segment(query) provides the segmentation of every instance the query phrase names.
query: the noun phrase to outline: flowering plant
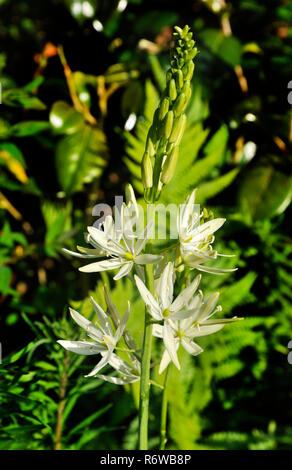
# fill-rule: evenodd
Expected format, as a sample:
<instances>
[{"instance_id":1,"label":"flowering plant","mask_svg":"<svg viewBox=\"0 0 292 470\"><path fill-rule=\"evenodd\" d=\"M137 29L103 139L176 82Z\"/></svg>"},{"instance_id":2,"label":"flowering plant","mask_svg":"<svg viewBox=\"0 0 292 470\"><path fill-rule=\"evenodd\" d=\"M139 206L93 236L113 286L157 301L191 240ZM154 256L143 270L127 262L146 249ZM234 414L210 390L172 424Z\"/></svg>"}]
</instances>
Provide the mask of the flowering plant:
<instances>
[{"instance_id":1,"label":"flowering plant","mask_svg":"<svg viewBox=\"0 0 292 470\"><path fill-rule=\"evenodd\" d=\"M179 146L186 124L186 109L191 93L191 80L194 69L194 59L197 54L197 49L188 26L182 29L175 26L174 38L175 42L173 57L167 75L167 83L147 136L141 171L148 218L145 227L141 225L138 204L132 187L128 185L126 191L126 201L115 215L107 215L99 227L89 227L85 238L92 248L77 247L78 252L65 251L90 263L79 268L81 272L92 273L119 269L112 279L116 280L130 275L145 304L144 333L142 347L138 348L126 325L131 311L129 303L122 318L117 311L106 288L104 292L107 308L105 312L93 298L90 299L98 320L96 325L70 308L72 319L86 332L91 341L79 341L59 340L59 344L69 351L85 355L100 355L99 361L87 377L96 377L118 385L122 385L140 381L139 426L139 449L148 449L148 424L150 385L150 370L156 365L151 363L151 345L153 337L161 338L165 347L159 366L159 374L165 373L163 392L161 420L161 449L165 448L166 440L167 396L167 370L171 364L180 369L178 351L181 345L192 357L204 352L194 339L217 332L229 323L240 319L235 317L230 319L219 319L212 317L222 308L217 305L219 294L215 293L205 298L199 287L202 276L195 271L222 274L233 270L223 270L205 264L221 256L213 248L214 234L226 220L221 218L205 221L195 208L195 189L186 199L177 212L177 243L170 246L160 254L154 252L153 240L155 235L155 205L164 186L168 184L174 175L179 152ZM100 373L109 364L114 370L116 375L105 375ZM177 277L179 273L180 278L178 295ZM121 357L120 352L127 356L127 361Z\"/></svg>"}]
</instances>

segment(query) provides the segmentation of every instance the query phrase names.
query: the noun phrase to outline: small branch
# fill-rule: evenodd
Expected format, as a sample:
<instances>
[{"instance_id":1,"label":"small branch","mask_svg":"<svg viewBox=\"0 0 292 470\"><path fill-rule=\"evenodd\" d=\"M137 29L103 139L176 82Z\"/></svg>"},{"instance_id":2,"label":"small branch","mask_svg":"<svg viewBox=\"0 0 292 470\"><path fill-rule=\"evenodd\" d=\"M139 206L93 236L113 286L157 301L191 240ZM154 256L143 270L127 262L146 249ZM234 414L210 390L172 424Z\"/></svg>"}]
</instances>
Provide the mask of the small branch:
<instances>
[{"instance_id":1,"label":"small branch","mask_svg":"<svg viewBox=\"0 0 292 470\"><path fill-rule=\"evenodd\" d=\"M248 91L248 84L241 65L239 64L234 67L234 71L236 75L239 85L243 93L247 93ZM232 31L230 22L229 13L228 11L224 11L221 15L221 28L222 32L225 37L229 37L232 36ZM222 7L226 7L226 5L225 0L222 0Z\"/></svg>"},{"instance_id":2,"label":"small branch","mask_svg":"<svg viewBox=\"0 0 292 470\"><path fill-rule=\"evenodd\" d=\"M120 84L116 83L111 84L108 89L106 88L105 83L105 76L101 75L97 77L97 92L99 99L99 106L103 117L107 114L107 105L109 97L121 86Z\"/></svg>"},{"instance_id":3,"label":"small branch","mask_svg":"<svg viewBox=\"0 0 292 470\"><path fill-rule=\"evenodd\" d=\"M152 332L153 325L149 322L150 316L146 306L145 312L144 335L142 353L141 371L140 390L139 415L139 450L148 450L148 429L149 407L150 385L150 368L151 354ZM145 266L146 284L148 289L153 293L154 284L153 265L150 264Z\"/></svg>"},{"instance_id":4,"label":"small branch","mask_svg":"<svg viewBox=\"0 0 292 470\"><path fill-rule=\"evenodd\" d=\"M164 381L164 387L162 397L161 417L160 436L160 450L165 450L165 446L167 441L166 435L167 425L167 409L168 405L167 390L167 381L169 369L170 365L169 365L166 371Z\"/></svg>"},{"instance_id":5,"label":"small branch","mask_svg":"<svg viewBox=\"0 0 292 470\"><path fill-rule=\"evenodd\" d=\"M237 65L234 67L234 71L237 77L238 81L238 82L243 93L247 93L248 91L248 85L246 77L244 75L243 70L241 65Z\"/></svg>"},{"instance_id":6,"label":"small branch","mask_svg":"<svg viewBox=\"0 0 292 470\"><path fill-rule=\"evenodd\" d=\"M59 401L57 416L57 419L55 435L55 445L54 449L57 450L61 450L62 429L63 419L63 414L65 406L66 400L65 401L67 382L67 370L69 363L69 358L68 351L65 352L65 357L63 363L63 371L61 379L61 384L60 388Z\"/></svg>"},{"instance_id":7,"label":"small branch","mask_svg":"<svg viewBox=\"0 0 292 470\"><path fill-rule=\"evenodd\" d=\"M89 124L94 125L97 123L95 117L91 114L89 109L79 100L72 75L72 72L66 60L63 48L60 44L58 47L58 53L64 70L64 74L66 79L69 91L72 102L75 109L83 114L85 119Z\"/></svg>"}]
</instances>

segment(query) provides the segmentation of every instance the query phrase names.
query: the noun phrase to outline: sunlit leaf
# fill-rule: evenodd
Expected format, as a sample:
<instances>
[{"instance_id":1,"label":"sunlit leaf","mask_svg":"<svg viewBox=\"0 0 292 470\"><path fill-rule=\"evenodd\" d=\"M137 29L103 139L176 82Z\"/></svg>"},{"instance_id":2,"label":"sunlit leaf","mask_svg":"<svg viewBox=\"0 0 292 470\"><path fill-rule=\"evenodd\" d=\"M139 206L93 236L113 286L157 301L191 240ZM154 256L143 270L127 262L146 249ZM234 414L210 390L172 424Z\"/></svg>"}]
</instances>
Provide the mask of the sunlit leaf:
<instances>
[{"instance_id":1,"label":"sunlit leaf","mask_svg":"<svg viewBox=\"0 0 292 470\"><path fill-rule=\"evenodd\" d=\"M106 165L107 155L107 147L105 135L99 128L85 125L82 129L75 133L64 138L58 143L56 151L56 165L58 177L61 187L68 195L73 193L82 189L83 184L88 183L101 176Z\"/></svg>"}]
</instances>

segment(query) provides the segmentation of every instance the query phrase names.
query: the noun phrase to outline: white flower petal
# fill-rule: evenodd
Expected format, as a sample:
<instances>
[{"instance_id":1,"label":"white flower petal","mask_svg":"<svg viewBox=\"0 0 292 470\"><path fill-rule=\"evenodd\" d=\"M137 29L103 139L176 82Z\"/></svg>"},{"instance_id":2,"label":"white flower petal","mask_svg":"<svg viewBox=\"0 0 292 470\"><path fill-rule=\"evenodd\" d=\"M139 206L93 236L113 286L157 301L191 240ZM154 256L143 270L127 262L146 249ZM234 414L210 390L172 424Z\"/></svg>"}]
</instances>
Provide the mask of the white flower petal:
<instances>
[{"instance_id":1,"label":"white flower petal","mask_svg":"<svg viewBox=\"0 0 292 470\"><path fill-rule=\"evenodd\" d=\"M77 258L87 259L90 258L96 258L96 255L94 255L84 254L72 251L65 248L62 248L62 251L67 254L71 256L73 256Z\"/></svg>"},{"instance_id":2,"label":"white flower petal","mask_svg":"<svg viewBox=\"0 0 292 470\"><path fill-rule=\"evenodd\" d=\"M220 294L217 292L208 297L203 304L199 315L198 317L198 321L207 319L208 315L213 311L218 301L219 297Z\"/></svg>"},{"instance_id":3,"label":"white flower petal","mask_svg":"<svg viewBox=\"0 0 292 470\"><path fill-rule=\"evenodd\" d=\"M193 328L193 330L195 330L194 334L192 334L192 337L200 337L209 335L214 333L222 329L225 325L223 324L212 325L208 326L202 325L200 323L199 327Z\"/></svg>"},{"instance_id":4,"label":"white flower petal","mask_svg":"<svg viewBox=\"0 0 292 470\"><path fill-rule=\"evenodd\" d=\"M95 375L104 367L109 363L109 360L113 350L111 349L109 349L107 353L104 354L102 358L99 362L93 369L89 374L85 375L85 377L91 377Z\"/></svg>"},{"instance_id":5,"label":"white flower petal","mask_svg":"<svg viewBox=\"0 0 292 470\"><path fill-rule=\"evenodd\" d=\"M100 330L89 320L83 316L73 309L69 308L70 313L73 319L79 326L85 330L88 336L100 342L103 341L103 336Z\"/></svg>"},{"instance_id":6,"label":"white flower petal","mask_svg":"<svg viewBox=\"0 0 292 470\"><path fill-rule=\"evenodd\" d=\"M191 309L199 309L202 303L203 298L203 294L202 291L199 291L197 295L192 298L188 304L188 308Z\"/></svg>"},{"instance_id":7,"label":"white flower petal","mask_svg":"<svg viewBox=\"0 0 292 470\"><path fill-rule=\"evenodd\" d=\"M89 264L79 268L79 271L89 273L94 272L98 272L115 269L119 268L124 264L124 260L121 260L113 258L112 259L100 261L93 263Z\"/></svg>"},{"instance_id":8,"label":"white flower petal","mask_svg":"<svg viewBox=\"0 0 292 470\"><path fill-rule=\"evenodd\" d=\"M217 218L212 220L211 220L203 224L198 226L196 229L196 234L192 234L192 241L196 241L198 242L206 239L216 231L225 223L226 219L222 218Z\"/></svg>"},{"instance_id":9,"label":"white flower petal","mask_svg":"<svg viewBox=\"0 0 292 470\"><path fill-rule=\"evenodd\" d=\"M88 231L90 235L101 248L107 252L109 252L117 256L123 256L126 250L120 244L109 238L105 235L105 233L94 227L88 227Z\"/></svg>"},{"instance_id":10,"label":"white flower petal","mask_svg":"<svg viewBox=\"0 0 292 470\"><path fill-rule=\"evenodd\" d=\"M128 275L131 270L133 266L133 262L126 262L128 263L124 263L122 267L120 268L119 272L115 275L113 279L116 280L117 280L127 275Z\"/></svg>"},{"instance_id":11,"label":"white flower petal","mask_svg":"<svg viewBox=\"0 0 292 470\"><path fill-rule=\"evenodd\" d=\"M104 234L104 232L97 228L92 226L87 227L87 228L90 238L92 238L94 240L95 244L102 248L102 249L106 249L106 245L108 241L108 237Z\"/></svg>"},{"instance_id":12,"label":"white flower petal","mask_svg":"<svg viewBox=\"0 0 292 470\"><path fill-rule=\"evenodd\" d=\"M152 264L157 262L160 261L161 257L160 255L144 254L143 254L135 257L135 263L142 265L145 264Z\"/></svg>"},{"instance_id":13,"label":"white flower petal","mask_svg":"<svg viewBox=\"0 0 292 470\"><path fill-rule=\"evenodd\" d=\"M205 325L222 324L232 323L234 322L243 320L243 318L233 317L231 318L222 319L218 319L208 320L208 319L201 322L200 324ZM218 310L218 307L217 308Z\"/></svg>"},{"instance_id":14,"label":"white flower petal","mask_svg":"<svg viewBox=\"0 0 292 470\"><path fill-rule=\"evenodd\" d=\"M213 267L209 267L203 266L199 264L190 262L189 258L188 260L187 258L187 264L191 266L196 268L197 270L208 273L220 275L226 274L232 272L237 271L237 268L229 269L222 269Z\"/></svg>"},{"instance_id":15,"label":"white flower petal","mask_svg":"<svg viewBox=\"0 0 292 470\"><path fill-rule=\"evenodd\" d=\"M77 250L81 253L82 253L96 257L99 257L104 256L104 251L96 248L90 248L84 247L77 245Z\"/></svg>"},{"instance_id":16,"label":"white flower petal","mask_svg":"<svg viewBox=\"0 0 292 470\"><path fill-rule=\"evenodd\" d=\"M135 267L136 271L136 272L138 276L144 283L146 282L145 277L145 267L144 269L143 265L137 265L137 263Z\"/></svg>"},{"instance_id":17,"label":"white flower petal","mask_svg":"<svg viewBox=\"0 0 292 470\"><path fill-rule=\"evenodd\" d=\"M166 266L163 272L161 277L159 291L159 295L161 303L162 310L164 310L171 307L170 306L173 298L173 263L169 262Z\"/></svg>"},{"instance_id":18,"label":"white flower petal","mask_svg":"<svg viewBox=\"0 0 292 470\"><path fill-rule=\"evenodd\" d=\"M180 366L177 355L177 346L174 335L174 331L166 321L163 328L163 341L172 361L177 368L180 369Z\"/></svg>"},{"instance_id":19,"label":"white flower petal","mask_svg":"<svg viewBox=\"0 0 292 470\"><path fill-rule=\"evenodd\" d=\"M140 255L139 254L145 246L147 243L152 234L153 228L153 220L151 220L147 225L143 231L141 235L139 235L138 240L135 246L135 251L136 255Z\"/></svg>"},{"instance_id":20,"label":"white flower petal","mask_svg":"<svg viewBox=\"0 0 292 470\"><path fill-rule=\"evenodd\" d=\"M150 314L152 315L154 319L158 320L162 320L162 315L160 307L158 303L153 296L146 287L139 277L135 275L134 277L136 282L136 284L141 296L143 299L145 304L149 309Z\"/></svg>"},{"instance_id":21,"label":"white flower petal","mask_svg":"<svg viewBox=\"0 0 292 470\"><path fill-rule=\"evenodd\" d=\"M113 219L111 215L107 215L105 218L104 222L103 224L105 237L112 238L113 240L114 236L114 223Z\"/></svg>"},{"instance_id":22,"label":"white flower petal","mask_svg":"<svg viewBox=\"0 0 292 470\"><path fill-rule=\"evenodd\" d=\"M128 301L128 303L127 308L123 317L121 320L119 325L116 331L114 338L116 343L119 341L122 336L126 326L127 322L129 318L130 310L130 306Z\"/></svg>"},{"instance_id":23,"label":"white flower petal","mask_svg":"<svg viewBox=\"0 0 292 470\"><path fill-rule=\"evenodd\" d=\"M154 324L153 327L152 331L152 335L159 338L163 338L163 326L158 324Z\"/></svg>"},{"instance_id":24,"label":"white flower petal","mask_svg":"<svg viewBox=\"0 0 292 470\"><path fill-rule=\"evenodd\" d=\"M113 336L113 330L109 319L105 312L103 310L92 297L90 297L90 301L98 317L99 323L104 334L111 336Z\"/></svg>"},{"instance_id":25,"label":"white flower petal","mask_svg":"<svg viewBox=\"0 0 292 470\"><path fill-rule=\"evenodd\" d=\"M197 192L196 188L187 199L180 209L180 215L181 213L180 222L180 226L179 233L180 231L181 230L186 230L188 227L191 215L192 215L194 203L195 202L196 190Z\"/></svg>"},{"instance_id":26,"label":"white flower petal","mask_svg":"<svg viewBox=\"0 0 292 470\"><path fill-rule=\"evenodd\" d=\"M185 338L182 338L181 343L185 350L190 354L194 356L198 355L203 352L203 350L200 346L193 342Z\"/></svg>"},{"instance_id":27,"label":"white flower petal","mask_svg":"<svg viewBox=\"0 0 292 470\"><path fill-rule=\"evenodd\" d=\"M160 361L159 374L160 374L166 369L171 361L170 355L169 354L166 348L162 356L161 363Z\"/></svg>"},{"instance_id":28,"label":"white flower petal","mask_svg":"<svg viewBox=\"0 0 292 470\"><path fill-rule=\"evenodd\" d=\"M133 375L133 369L128 363L118 356L116 354L112 353L108 361L111 366L120 373L121 373L124 375Z\"/></svg>"},{"instance_id":29,"label":"white flower petal","mask_svg":"<svg viewBox=\"0 0 292 470\"><path fill-rule=\"evenodd\" d=\"M136 382L140 380L140 377L138 376L128 376L122 377L106 376L101 374L97 374L95 377L99 378L105 381L118 385L123 385Z\"/></svg>"},{"instance_id":30,"label":"white flower petal","mask_svg":"<svg viewBox=\"0 0 292 470\"><path fill-rule=\"evenodd\" d=\"M171 305L170 308L171 311L174 312L181 310L189 301L190 299L193 295L195 291L196 291L201 279L201 275L198 275L189 286L182 291L177 297Z\"/></svg>"},{"instance_id":31,"label":"white flower petal","mask_svg":"<svg viewBox=\"0 0 292 470\"><path fill-rule=\"evenodd\" d=\"M92 342L80 341L76 341L58 340L57 342L67 350L78 354L85 355L95 355L100 353L105 350L105 347Z\"/></svg>"},{"instance_id":32,"label":"white flower petal","mask_svg":"<svg viewBox=\"0 0 292 470\"><path fill-rule=\"evenodd\" d=\"M172 312L168 318L172 320L183 320L188 319L193 317L193 315L197 313L197 310L195 309L190 309L192 310L186 309L185 310L181 310L177 312ZM192 322L193 324L193 321Z\"/></svg>"}]
</instances>

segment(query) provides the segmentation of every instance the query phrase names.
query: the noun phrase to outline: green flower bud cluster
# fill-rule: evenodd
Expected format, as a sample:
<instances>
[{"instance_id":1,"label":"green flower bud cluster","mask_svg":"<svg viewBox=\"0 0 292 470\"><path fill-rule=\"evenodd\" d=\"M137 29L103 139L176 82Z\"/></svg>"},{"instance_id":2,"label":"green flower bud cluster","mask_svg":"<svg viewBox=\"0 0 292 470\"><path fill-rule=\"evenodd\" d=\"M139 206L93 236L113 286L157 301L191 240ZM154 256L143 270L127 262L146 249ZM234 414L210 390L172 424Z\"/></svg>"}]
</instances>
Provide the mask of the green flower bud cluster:
<instances>
[{"instance_id":1,"label":"green flower bud cluster","mask_svg":"<svg viewBox=\"0 0 292 470\"><path fill-rule=\"evenodd\" d=\"M158 107L154 115L153 122L148 133L145 150L142 161L142 180L145 191L145 200L153 202L158 199L162 186L169 183L174 174L178 158L179 146L181 140L186 126L186 116L184 113L191 95L191 86L190 82L192 78L194 70L194 64L193 60L198 52L188 26L186 26L182 29L176 26L175 31L173 35L175 43L173 54L169 69L166 76L166 87L162 96Z\"/></svg>"}]
</instances>

